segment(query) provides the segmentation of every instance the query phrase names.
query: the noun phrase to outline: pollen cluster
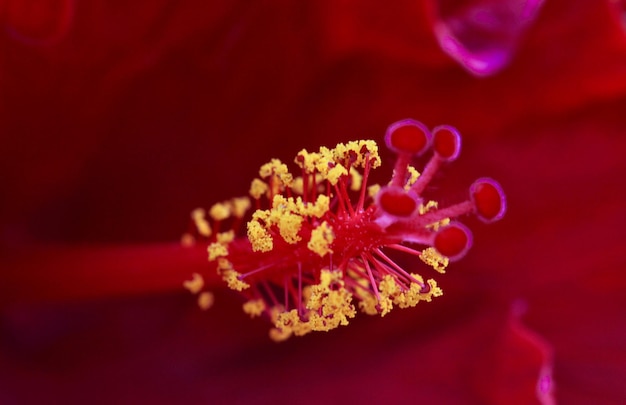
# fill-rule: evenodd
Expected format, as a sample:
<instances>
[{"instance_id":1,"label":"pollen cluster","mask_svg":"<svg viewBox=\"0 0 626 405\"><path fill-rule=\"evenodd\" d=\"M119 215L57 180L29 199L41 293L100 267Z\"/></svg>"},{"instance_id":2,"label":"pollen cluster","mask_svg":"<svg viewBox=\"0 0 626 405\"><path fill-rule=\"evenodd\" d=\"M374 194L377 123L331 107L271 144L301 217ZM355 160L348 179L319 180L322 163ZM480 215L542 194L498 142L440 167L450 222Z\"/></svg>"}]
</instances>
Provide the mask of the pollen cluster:
<instances>
[{"instance_id":1,"label":"pollen cluster","mask_svg":"<svg viewBox=\"0 0 626 405\"><path fill-rule=\"evenodd\" d=\"M252 181L248 196L216 204L207 210L197 209L190 214L194 230L182 238L186 246L200 240L207 245L208 271L217 272L229 288L240 292L246 299L242 309L252 317L263 316L271 322L270 337L278 341L316 331L327 331L349 323L359 310L367 314L384 316L395 307L406 308L442 295L442 291L434 279L425 279L414 270L421 268L443 274L449 263L462 257L469 248L472 240L470 231L454 219L467 214L474 214L485 222L495 221L504 215L505 200L499 184L490 179L480 179L471 186L467 201L441 209L436 201L423 199L422 195L438 168L456 158L460 149L460 137L453 127L441 126L431 131L416 120L403 120L389 127L385 139L388 147L397 154L393 175L387 184L368 184L369 173L381 165L377 144L370 140L342 143L333 148L322 147L316 152L300 151L295 158L296 174L291 173L287 165L275 158L260 168L258 177ZM199 306L205 308L212 304L212 297L207 296L202 275L195 274L183 285L198 297ZM433 155L421 172L412 166L413 157L432 150ZM396 262L401 255L413 259L409 272Z\"/></svg>"}]
</instances>

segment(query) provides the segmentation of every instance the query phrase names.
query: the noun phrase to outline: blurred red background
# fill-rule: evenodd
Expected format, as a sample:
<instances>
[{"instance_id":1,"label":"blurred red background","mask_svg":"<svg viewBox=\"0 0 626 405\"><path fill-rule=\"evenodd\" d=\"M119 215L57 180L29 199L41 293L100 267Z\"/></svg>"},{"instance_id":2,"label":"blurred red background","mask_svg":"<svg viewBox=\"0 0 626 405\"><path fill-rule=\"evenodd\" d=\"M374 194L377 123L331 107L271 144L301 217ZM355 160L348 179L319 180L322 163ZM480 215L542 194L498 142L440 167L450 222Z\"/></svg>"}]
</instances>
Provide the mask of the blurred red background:
<instances>
[{"instance_id":1,"label":"blurred red background","mask_svg":"<svg viewBox=\"0 0 626 405\"><path fill-rule=\"evenodd\" d=\"M377 2L262 2L6 0L0 3L3 30L0 36L0 235L2 262L0 285L0 403L176 403L184 401L219 403L293 403L414 400L429 403L524 403L533 396L540 365L554 366L554 393L562 404L625 402L626 326L624 322L624 208L626 73L626 41L619 2L545 0L527 19L495 13L489 36L470 24L456 38L476 59L484 49L505 58L499 65L490 52L483 61L494 68L478 77L459 54L442 50L441 27L453 28L474 17L471 10L514 9L515 1L402 1L382 6ZM361 318L345 329L275 345L267 339L265 322L247 320L240 310L238 297L218 289L216 306L203 314L180 285L205 259L202 252L181 251L176 245L192 209L245 193L259 166L274 156L288 162L298 150L360 138L381 140L387 124L410 116L431 125L454 124L464 136L462 156L438 181L446 203L459 200L474 177L489 176L499 179L508 194L509 212L502 222L489 227L469 221L476 236L473 251L438 280L446 294L437 302L379 318ZM522 302L528 311L521 321L535 332L528 332L510 312Z\"/></svg>"}]
</instances>

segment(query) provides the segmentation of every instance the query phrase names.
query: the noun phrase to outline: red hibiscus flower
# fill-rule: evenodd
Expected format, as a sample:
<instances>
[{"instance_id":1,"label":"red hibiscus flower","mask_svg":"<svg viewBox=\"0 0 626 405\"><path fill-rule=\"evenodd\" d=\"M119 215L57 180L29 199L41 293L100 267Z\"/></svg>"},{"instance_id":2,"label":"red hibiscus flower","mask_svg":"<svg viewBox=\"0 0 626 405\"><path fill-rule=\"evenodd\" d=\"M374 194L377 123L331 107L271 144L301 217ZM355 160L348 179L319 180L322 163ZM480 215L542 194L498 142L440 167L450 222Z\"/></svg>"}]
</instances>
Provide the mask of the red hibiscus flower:
<instances>
[{"instance_id":1,"label":"red hibiscus flower","mask_svg":"<svg viewBox=\"0 0 626 405\"><path fill-rule=\"evenodd\" d=\"M295 403L392 402L525 404L530 403L623 403L626 348L623 245L625 160L626 40L618 2L448 1L316 3L146 2L118 5L103 1L1 0L0 129L2 136L0 298L0 403ZM508 211L503 221L488 226L468 218L475 246L436 280L446 295L412 309L395 310L384 317L357 316L349 326L274 343L267 337L268 322L242 313L240 296L225 288L217 276L205 280L216 299L211 310L201 311L181 283L208 266L205 248L184 249L176 239L185 231L191 209L245 194L260 165L275 157L288 162L298 151L355 139L382 139L388 124L411 116L431 127L451 124L463 134L463 150L457 161L443 169L432 182L445 205L458 202L475 177L496 177L507 193ZM389 171L395 155L384 151L382 157Z\"/></svg>"}]
</instances>

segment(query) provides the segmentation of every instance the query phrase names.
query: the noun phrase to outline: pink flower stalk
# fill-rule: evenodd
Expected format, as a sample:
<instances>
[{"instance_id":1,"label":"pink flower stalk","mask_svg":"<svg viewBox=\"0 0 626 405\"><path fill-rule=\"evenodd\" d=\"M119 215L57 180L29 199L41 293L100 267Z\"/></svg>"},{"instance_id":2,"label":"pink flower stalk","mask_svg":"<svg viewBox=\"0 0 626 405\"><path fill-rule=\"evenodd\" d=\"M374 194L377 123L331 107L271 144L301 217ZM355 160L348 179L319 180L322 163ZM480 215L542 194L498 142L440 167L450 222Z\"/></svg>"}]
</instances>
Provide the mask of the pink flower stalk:
<instances>
[{"instance_id":1,"label":"pink flower stalk","mask_svg":"<svg viewBox=\"0 0 626 405\"><path fill-rule=\"evenodd\" d=\"M440 125L431 132L421 123L412 119L405 119L389 126L385 138L387 147L398 155L391 180L382 186L369 184L370 172L382 164L375 141L356 141L339 144L333 149L323 147L317 152L300 151L294 159L302 172L295 178L280 160L274 159L260 168L260 178L253 181L249 191L256 209L247 223L247 237L235 239L235 233L251 205L248 197L214 205L209 211L210 221L202 209L195 210L192 215L197 235L209 241L208 254L212 272L220 273L231 289L241 291L248 299L243 310L253 317L263 315L272 321L275 327L269 335L275 340L284 340L293 334L303 335L313 331L327 331L348 323L357 314L353 300L364 313L385 315L396 305L405 309L443 294L436 281L408 271L394 261L393 255L399 253L417 257L436 271L444 273L449 261L455 261L463 257L471 246L472 238L469 228L453 220L471 213L487 223L502 219L507 205L499 183L483 177L470 186L467 200L447 207L439 207L437 202L423 198L424 193L440 166L457 159L461 148L461 138L455 128ZM205 281L201 274L194 273L194 277L184 284L192 293L200 293ZM432 156L420 174L411 164L413 158L424 154L432 148ZM210 292L198 294L200 308L207 309L214 303ZM231 221L230 231L219 231L223 221ZM187 234L182 241L187 244L193 243L194 236Z\"/></svg>"}]
</instances>

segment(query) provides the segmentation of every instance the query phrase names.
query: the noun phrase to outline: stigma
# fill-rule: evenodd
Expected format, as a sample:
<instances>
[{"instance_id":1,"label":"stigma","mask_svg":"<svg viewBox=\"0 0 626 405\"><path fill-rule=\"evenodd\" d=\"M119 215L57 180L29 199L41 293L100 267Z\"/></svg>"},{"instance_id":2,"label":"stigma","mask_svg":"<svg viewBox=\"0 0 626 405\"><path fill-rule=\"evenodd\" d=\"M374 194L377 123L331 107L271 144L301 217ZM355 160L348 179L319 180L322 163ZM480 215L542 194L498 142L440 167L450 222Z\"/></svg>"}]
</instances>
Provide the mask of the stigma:
<instances>
[{"instance_id":1,"label":"stigma","mask_svg":"<svg viewBox=\"0 0 626 405\"><path fill-rule=\"evenodd\" d=\"M428 302L444 294L435 280L426 274L444 274L449 264L462 258L472 246L472 231L458 220L471 214L487 224L502 219L506 209L505 195L497 182L489 178L480 178L468 187L466 200L442 208L437 201L425 199L423 194L440 168L453 162L460 154L462 138L454 127L444 125L431 130L417 120L406 119L390 125L384 137L386 147L396 154L394 171L386 184L369 184L370 173L382 165L377 144L371 139L338 144L333 148L322 147L317 151L301 150L294 159L292 172L281 160L273 159L259 169L259 177L253 180L247 197L236 198L215 204L209 210L197 209L190 214L194 230L183 237L183 244L207 243L208 271L217 272L229 288L239 292L246 299L242 309L252 317L263 316L271 322L270 337L278 341L316 331L328 331L348 323L358 312L384 316L394 308L413 307L422 301ZM198 295L198 305L205 310L212 304L212 296L204 289L203 276L195 272L184 285L191 292ZM413 165L418 156L428 161L420 171ZM397 262L402 255L407 258L410 265L402 266Z\"/></svg>"}]
</instances>

